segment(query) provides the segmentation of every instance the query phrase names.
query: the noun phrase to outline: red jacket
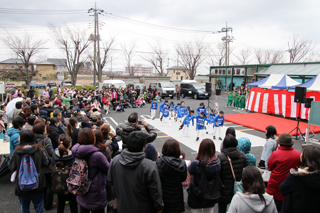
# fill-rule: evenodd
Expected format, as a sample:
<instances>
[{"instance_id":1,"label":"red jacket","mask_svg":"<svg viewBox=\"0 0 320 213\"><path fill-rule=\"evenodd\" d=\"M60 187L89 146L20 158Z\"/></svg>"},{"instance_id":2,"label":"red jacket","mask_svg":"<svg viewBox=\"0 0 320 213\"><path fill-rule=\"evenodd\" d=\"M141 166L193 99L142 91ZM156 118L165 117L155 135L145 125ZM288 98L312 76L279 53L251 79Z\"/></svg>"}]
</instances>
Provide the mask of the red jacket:
<instances>
[{"instance_id":1,"label":"red jacket","mask_svg":"<svg viewBox=\"0 0 320 213\"><path fill-rule=\"evenodd\" d=\"M294 147L287 147L279 146L277 150L272 153L269 159L268 163L268 167L271 172L270 180L269 181L267 187L267 193L274 196L274 200L282 201L286 198L280 193L279 187L281 183L285 180L290 172L291 167L296 169L301 165L300 158L301 153L293 148Z\"/></svg>"}]
</instances>

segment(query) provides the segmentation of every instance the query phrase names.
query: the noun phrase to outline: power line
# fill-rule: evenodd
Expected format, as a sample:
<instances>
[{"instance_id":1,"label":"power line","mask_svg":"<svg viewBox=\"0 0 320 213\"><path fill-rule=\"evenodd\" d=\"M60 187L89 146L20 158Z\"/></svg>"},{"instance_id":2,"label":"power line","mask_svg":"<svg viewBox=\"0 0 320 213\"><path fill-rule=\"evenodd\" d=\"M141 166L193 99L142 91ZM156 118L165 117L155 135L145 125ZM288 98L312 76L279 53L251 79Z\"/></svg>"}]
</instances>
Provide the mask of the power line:
<instances>
[{"instance_id":1,"label":"power line","mask_svg":"<svg viewBox=\"0 0 320 213\"><path fill-rule=\"evenodd\" d=\"M136 20L128 18L114 14L105 12L107 13L104 13L109 17L119 20L124 21L130 23L136 24L144 26L151 27L164 30L178 31L181 32L199 33L208 33L215 34L222 33L222 31L214 31L196 30L186 29L171 27L159 25L149 23Z\"/></svg>"},{"instance_id":2,"label":"power line","mask_svg":"<svg viewBox=\"0 0 320 213\"><path fill-rule=\"evenodd\" d=\"M85 13L88 11L86 10L81 9L75 10L53 10L27 9L6 8L0 8L0 13L15 14L19 14L24 15L28 14L35 15L58 15L56 14L62 15L64 14L68 15L73 14L78 14Z\"/></svg>"}]
</instances>

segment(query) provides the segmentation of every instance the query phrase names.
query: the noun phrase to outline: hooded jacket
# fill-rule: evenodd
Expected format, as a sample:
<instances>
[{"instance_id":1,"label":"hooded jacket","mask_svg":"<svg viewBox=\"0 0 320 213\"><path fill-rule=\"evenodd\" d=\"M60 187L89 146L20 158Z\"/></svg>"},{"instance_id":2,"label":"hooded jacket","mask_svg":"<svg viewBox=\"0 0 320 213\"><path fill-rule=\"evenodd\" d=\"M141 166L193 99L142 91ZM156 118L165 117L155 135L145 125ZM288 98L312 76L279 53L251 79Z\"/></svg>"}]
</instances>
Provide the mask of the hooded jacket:
<instances>
[{"instance_id":1,"label":"hooded jacket","mask_svg":"<svg viewBox=\"0 0 320 213\"><path fill-rule=\"evenodd\" d=\"M130 152L125 148L121 153L113 158L111 162L108 174L108 182L113 185L115 191L117 202L117 212L122 213L138 213L145 212L152 213L160 211L163 209L161 182L156 164L152 161L145 158L145 152Z\"/></svg>"},{"instance_id":2,"label":"hooded jacket","mask_svg":"<svg viewBox=\"0 0 320 213\"><path fill-rule=\"evenodd\" d=\"M274 196L274 199L280 201L284 201L285 197L280 193L279 187L282 182L286 179L289 173L291 168L295 168L295 169L299 167L301 163L300 160L300 152L292 147L289 147L279 146L277 150L272 153L268 162L268 167L271 172L270 178L268 183L266 192L269 194Z\"/></svg>"},{"instance_id":3,"label":"hooded jacket","mask_svg":"<svg viewBox=\"0 0 320 213\"><path fill-rule=\"evenodd\" d=\"M248 160L245 154L237 149L237 147L228 147L230 148L221 149L222 153L219 154L219 158L221 159L221 179L224 186L224 187L221 191L221 196L219 202L220 203L226 204L230 203L234 193L234 180L231 169L229 161L227 157L228 156L230 157L236 178L237 181L240 181L242 177L242 172L244 167L248 166Z\"/></svg>"},{"instance_id":4,"label":"hooded jacket","mask_svg":"<svg viewBox=\"0 0 320 213\"><path fill-rule=\"evenodd\" d=\"M98 148L93 145L81 145L77 143L72 148L72 152L74 157L80 159L84 159L86 158L89 170L88 176L92 183L89 190L86 194L77 196L77 201L79 205L83 207L92 211L103 209L107 203L107 197L106 188L107 176L109 165L109 163L106 158L105 155L100 152Z\"/></svg>"},{"instance_id":5,"label":"hooded jacket","mask_svg":"<svg viewBox=\"0 0 320 213\"><path fill-rule=\"evenodd\" d=\"M46 152L44 153L46 154L49 161L50 163L51 161L51 159L54 152L51 141L52 140L45 135L41 134L34 133L36 134L33 135L35 135L37 142L37 144L44 148L45 148ZM44 172L45 174L50 173L51 173L51 172L48 166L44 168ZM45 140L45 147L42 146L44 145L43 143Z\"/></svg>"},{"instance_id":6,"label":"hooded jacket","mask_svg":"<svg viewBox=\"0 0 320 213\"><path fill-rule=\"evenodd\" d=\"M7 132L7 134L10 138L10 155L12 155L17 145L19 145L19 140L18 142L19 135L21 131L20 129L16 129L12 127L13 128L10 128Z\"/></svg>"},{"instance_id":7,"label":"hooded jacket","mask_svg":"<svg viewBox=\"0 0 320 213\"><path fill-rule=\"evenodd\" d=\"M241 193L242 192L237 192L234 196L229 207L228 212L229 213L236 213L240 212L251 213L277 213L277 210L272 196L266 193L262 195L266 199L266 204L262 201L261 200L258 194L253 194L249 195Z\"/></svg>"},{"instance_id":8,"label":"hooded jacket","mask_svg":"<svg viewBox=\"0 0 320 213\"><path fill-rule=\"evenodd\" d=\"M319 212L320 208L320 193L319 195L320 187L320 171L314 172L309 172L304 169L300 169L296 170L291 168L290 173L284 182L282 182L279 188L281 193L285 198L282 208L281 213L286 213L315 212Z\"/></svg>"},{"instance_id":9,"label":"hooded jacket","mask_svg":"<svg viewBox=\"0 0 320 213\"><path fill-rule=\"evenodd\" d=\"M251 147L251 141L248 139L250 138L242 137L238 139L238 147L239 151L241 151L247 156L249 164L249 166L256 166L256 159L254 155L250 153Z\"/></svg>"},{"instance_id":10,"label":"hooded jacket","mask_svg":"<svg viewBox=\"0 0 320 213\"><path fill-rule=\"evenodd\" d=\"M50 133L49 137L51 140L51 142L54 150L55 149L58 147L58 139L61 134L63 134L63 133L61 129L54 125L50 124Z\"/></svg>"},{"instance_id":11,"label":"hooded jacket","mask_svg":"<svg viewBox=\"0 0 320 213\"><path fill-rule=\"evenodd\" d=\"M15 180L15 195L18 196L23 196L27 195L41 191L46 187L44 174L42 168L42 167L46 167L49 163L47 156L44 153L42 149L37 146L26 145L22 148L14 151L8 166L11 171L12 172L16 171L17 173ZM23 155L31 155L32 158L36 167L38 173L40 174L39 179L39 185L38 189L27 192L23 191L21 191L19 186L18 183L18 178L20 169L20 165L21 161Z\"/></svg>"},{"instance_id":12,"label":"hooded jacket","mask_svg":"<svg viewBox=\"0 0 320 213\"><path fill-rule=\"evenodd\" d=\"M156 164L158 168L159 173L161 182L163 196L164 208L162 212L164 213L166 212L173 213L178 212L176 213L185 212L184 204L184 200L182 184L187 178L187 169L185 161L178 158L166 156L161 156L156 160Z\"/></svg>"},{"instance_id":13,"label":"hooded jacket","mask_svg":"<svg viewBox=\"0 0 320 213\"><path fill-rule=\"evenodd\" d=\"M54 165L56 164L54 163L61 162L66 166L72 167L73 161L74 163L75 158L72 154L72 151L70 150L68 150L68 154L64 154L63 156L60 156L59 150L56 150L53 154L51 159L51 163L49 164Z\"/></svg>"},{"instance_id":14,"label":"hooded jacket","mask_svg":"<svg viewBox=\"0 0 320 213\"><path fill-rule=\"evenodd\" d=\"M150 143L154 141L156 139L157 135L157 134L151 125L148 125L145 127L146 131L142 130L141 131L141 126L138 124L132 123L128 123L128 122L124 124L119 124L117 128L116 129L116 134L120 136L121 136L124 145L127 143L129 134L134 131L139 131L143 132L146 138L147 138L147 142ZM125 145L124 148L126 147Z\"/></svg>"},{"instance_id":15,"label":"hooded jacket","mask_svg":"<svg viewBox=\"0 0 320 213\"><path fill-rule=\"evenodd\" d=\"M206 176L209 181L213 179L216 175L220 175L221 167L221 162L217 155L216 157L211 158L207 164L204 170L202 169L201 165L199 168L199 161L197 160L192 161L189 167L188 168L189 174L193 176L193 178L191 182L189 187L188 200L188 206L195 209L204 208L210 208L214 206L216 202L217 201L211 201L203 200L197 196L195 195L193 191L195 187L198 187L201 179L202 173L203 171L205 172Z\"/></svg>"},{"instance_id":16,"label":"hooded jacket","mask_svg":"<svg viewBox=\"0 0 320 213\"><path fill-rule=\"evenodd\" d=\"M150 144L146 144L145 147L145 151L144 149L145 154L145 158L149 159L150 160L155 162L157 160L158 154L155 148L152 144L148 143Z\"/></svg>"}]
</instances>

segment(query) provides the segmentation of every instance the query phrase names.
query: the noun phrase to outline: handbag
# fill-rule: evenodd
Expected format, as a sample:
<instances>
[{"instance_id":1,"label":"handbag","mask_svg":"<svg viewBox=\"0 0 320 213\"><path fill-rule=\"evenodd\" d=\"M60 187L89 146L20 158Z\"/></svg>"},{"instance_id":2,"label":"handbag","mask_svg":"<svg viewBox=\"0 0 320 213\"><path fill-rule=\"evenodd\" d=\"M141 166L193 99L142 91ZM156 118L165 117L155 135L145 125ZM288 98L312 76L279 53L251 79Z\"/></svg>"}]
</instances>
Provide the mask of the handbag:
<instances>
[{"instance_id":1,"label":"handbag","mask_svg":"<svg viewBox=\"0 0 320 213\"><path fill-rule=\"evenodd\" d=\"M270 170L264 170L262 174L262 178L264 182L268 182L270 178L271 172Z\"/></svg>"},{"instance_id":2,"label":"handbag","mask_svg":"<svg viewBox=\"0 0 320 213\"><path fill-rule=\"evenodd\" d=\"M227 156L230 166L234 180L234 194L236 194L238 192L243 192L243 186L242 181L237 182L234 171L231 160L229 156Z\"/></svg>"}]
</instances>

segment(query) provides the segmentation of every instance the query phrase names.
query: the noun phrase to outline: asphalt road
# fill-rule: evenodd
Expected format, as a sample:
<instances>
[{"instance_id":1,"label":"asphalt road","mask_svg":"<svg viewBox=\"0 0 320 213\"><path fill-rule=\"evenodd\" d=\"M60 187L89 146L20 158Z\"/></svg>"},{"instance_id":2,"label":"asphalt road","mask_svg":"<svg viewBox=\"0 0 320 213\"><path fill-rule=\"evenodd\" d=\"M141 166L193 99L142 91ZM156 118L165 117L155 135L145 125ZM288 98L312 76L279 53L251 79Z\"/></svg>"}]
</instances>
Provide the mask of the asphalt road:
<instances>
[{"instance_id":1,"label":"asphalt road","mask_svg":"<svg viewBox=\"0 0 320 213\"><path fill-rule=\"evenodd\" d=\"M14 185L9 180L11 175L7 175L7 176L0 178L0 213L16 213L20 212L20 205L18 199L14 194ZM149 109L150 107L149 103L146 107L142 108L134 108L126 109L125 112L120 113L116 113L112 110L110 114L104 116L110 123L114 129L117 123L124 123L127 119L130 113L137 112L141 115L149 115L150 113ZM225 107L227 102L227 94L223 93L222 95L217 97L219 105L219 110L223 110L227 114L232 114L245 113L245 111ZM205 105L213 108L216 97L215 96L210 99L210 103L208 105L208 100L195 100L191 98L186 98L179 100L185 100L186 106L190 106L193 110L197 108L202 101ZM162 146L164 142L170 138L170 135L166 135L166 134L158 130L158 137L153 143L157 150L157 151L161 153ZM195 152L186 146L180 143L181 150L185 152L188 160L194 160L196 156L196 152ZM256 156L257 162L260 160L262 149L262 147L253 147L251 153ZM265 137L265 133L260 131L252 130L245 130L247 134L251 134L263 138ZM230 123L226 123L225 126L233 126L237 130L249 129L248 128ZM294 148L301 151L301 141L295 141ZM45 212L55 212L58 210L55 208ZM190 211L186 204L186 212L190 212ZM178 103L177 99L173 99L174 103ZM67 205L66 212L70 211L69 210ZM215 212L217 212L217 207L215 207ZM34 212L33 208L31 208L31 212ZM56 195L54 200L57 200Z\"/></svg>"}]
</instances>

